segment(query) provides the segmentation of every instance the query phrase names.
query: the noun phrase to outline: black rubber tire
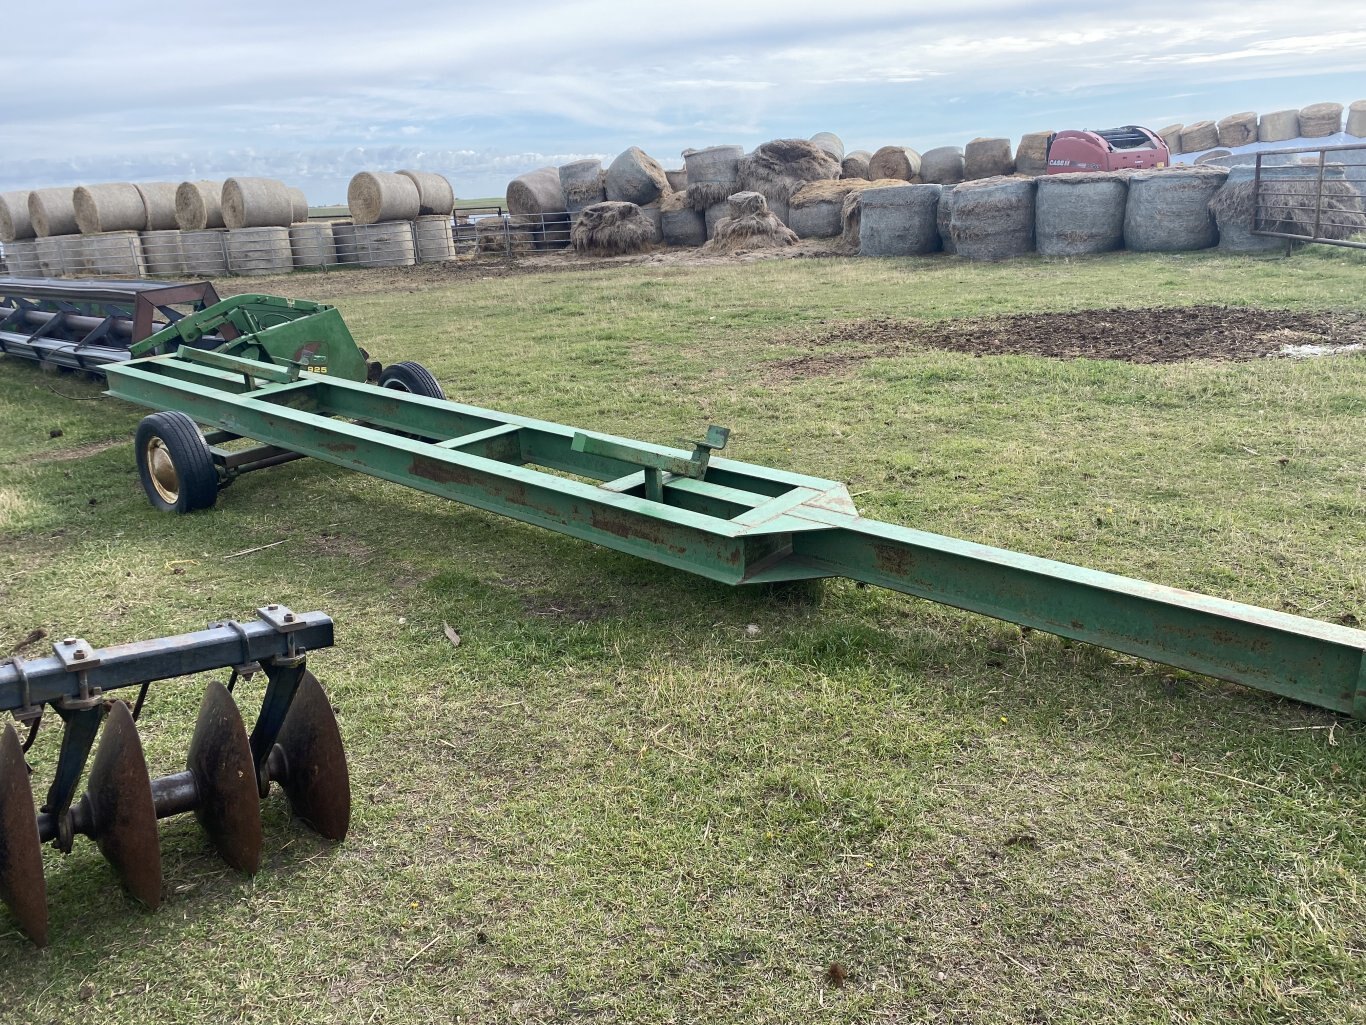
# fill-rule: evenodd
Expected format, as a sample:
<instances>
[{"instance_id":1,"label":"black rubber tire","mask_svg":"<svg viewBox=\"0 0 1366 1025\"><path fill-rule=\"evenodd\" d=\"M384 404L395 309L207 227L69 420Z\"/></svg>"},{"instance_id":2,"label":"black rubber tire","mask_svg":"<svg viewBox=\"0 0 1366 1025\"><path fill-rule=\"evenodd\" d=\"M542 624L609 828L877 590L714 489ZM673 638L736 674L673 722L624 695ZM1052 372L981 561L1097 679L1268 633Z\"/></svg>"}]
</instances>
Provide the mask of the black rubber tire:
<instances>
[{"instance_id":1,"label":"black rubber tire","mask_svg":"<svg viewBox=\"0 0 1366 1025\"><path fill-rule=\"evenodd\" d=\"M195 422L179 411L164 411L145 416L139 424L135 436L135 452L141 483L151 504L160 511L183 514L215 506L219 486L218 476L209 447ZM149 453L159 447L169 459L174 472L174 496L163 492L165 481L159 487L149 463Z\"/></svg>"},{"instance_id":2,"label":"black rubber tire","mask_svg":"<svg viewBox=\"0 0 1366 1025\"><path fill-rule=\"evenodd\" d=\"M412 361L403 361L385 367L379 378L380 387L389 388L427 397L444 400L446 396L440 385L432 374L422 364Z\"/></svg>"}]
</instances>

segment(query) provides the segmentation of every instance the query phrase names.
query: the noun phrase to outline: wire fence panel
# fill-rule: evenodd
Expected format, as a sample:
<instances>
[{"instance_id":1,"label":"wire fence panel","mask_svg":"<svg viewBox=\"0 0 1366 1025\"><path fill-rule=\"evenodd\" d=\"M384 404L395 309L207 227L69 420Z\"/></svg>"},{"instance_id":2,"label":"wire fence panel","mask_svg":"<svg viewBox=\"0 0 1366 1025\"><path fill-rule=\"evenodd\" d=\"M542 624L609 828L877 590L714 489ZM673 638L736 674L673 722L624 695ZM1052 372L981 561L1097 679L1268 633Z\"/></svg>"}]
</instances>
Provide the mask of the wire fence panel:
<instances>
[{"instance_id":1,"label":"wire fence panel","mask_svg":"<svg viewBox=\"0 0 1366 1025\"><path fill-rule=\"evenodd\" d=\"M1252 234L1361 249L1366 249L1366 143L1263 151L1255 154Z\"/></svg>"}]
</instances>

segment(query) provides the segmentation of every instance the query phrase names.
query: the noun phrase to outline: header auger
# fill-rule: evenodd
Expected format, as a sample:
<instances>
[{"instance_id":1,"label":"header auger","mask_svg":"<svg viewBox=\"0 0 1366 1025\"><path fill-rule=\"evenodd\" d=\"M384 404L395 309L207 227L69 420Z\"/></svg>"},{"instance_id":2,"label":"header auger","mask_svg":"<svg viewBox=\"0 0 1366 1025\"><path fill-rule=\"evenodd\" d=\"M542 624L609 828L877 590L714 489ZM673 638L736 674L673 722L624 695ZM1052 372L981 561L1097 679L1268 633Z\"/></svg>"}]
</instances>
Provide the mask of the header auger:
<instances>
[{"instance_id":1,"label":"header auger","mask_svg":"<svg viewBox=\"0 0 1366 1025\"><path fill-rule=\"evenodd\" d=\"M94 840L131 895L152 909L161 901L162 878L157 820L192 810L220 856L233 868L252 875L259 869L263 839L259 805L274 782L285 792L294 813L327 839L342 840L349 825L350 793L346 759L335 716L319 683L307 669L306 652L333 644L333 621L321 612L297 614L281 605L267 605L253 622L220 622L194 633L100 648L74 636L55 643L52 656L30 660L16 657L0 664L0 712L10 711L27 734L23 741L10 723L0 728L0 895L24 932L40 947L48 941L48 917L41 848L46 842L69 854L79 834ZM233 670L228 684L208 683L183 771L151 779L135 724L154 681L223 668ZM26 753L36 738L46 710L56 714L64 724L54 777L36 817ZM258 717L249 736L232 694L235 686L259 673L266 678ZM108 693L132 685L141 688L132 707ZM77 799L75 791L94 747L85 793Z\"/></svg>"}]
</instances>

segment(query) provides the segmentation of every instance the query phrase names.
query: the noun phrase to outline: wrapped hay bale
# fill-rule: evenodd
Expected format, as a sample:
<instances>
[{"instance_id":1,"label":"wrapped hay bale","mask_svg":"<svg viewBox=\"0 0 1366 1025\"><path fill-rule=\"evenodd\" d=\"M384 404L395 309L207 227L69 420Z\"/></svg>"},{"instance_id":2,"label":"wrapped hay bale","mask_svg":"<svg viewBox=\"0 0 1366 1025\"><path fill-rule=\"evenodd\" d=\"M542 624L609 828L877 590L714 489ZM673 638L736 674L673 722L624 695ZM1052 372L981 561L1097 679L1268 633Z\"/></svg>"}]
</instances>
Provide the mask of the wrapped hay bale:
<instances>
[{"instance_id":1,"label":"wrapped hay bale","mask_svg":"<svg viewBox=\"0 0 1366 1025\"><path fill-rule=\"evenodd\" d=\"M147 271L154 276L174 277L185 274L184 261L180 244L180 232L176 229L159 229L142 232L140 236L142 250Z\"/></svg>"},{"instance_id":2,"label":"wrapped hay bale","mask_svg":"<svg viewBox=\"0 0 1366 1025\"><path fill-rule=\"evenodd\" d=\"M338 259L334 237L331 225L326 223L301 223L290 226L289 231L292 265L297 269L318 269L337 265Z\"/></svg>"},{"instance_id":3,"label":"wrapped hay bale","mask_svg":"<svg viewBox=\"0 0 1366 1025\"><path fill-rule=\"evenodd\" d=\"M141 241L138 233L133 231L121 231L85 236L85 260L90 272L98 276L125 279L138 279L146 276L147 268L141 247Z\"/></svg>"},{"instance_id":4,"label":"wrapped hay bale","mask_svg":"<svg viewBox=\"0 0 1366 1025\"><path fill-rule=\"evenodd\" d=\"M1127 249L1142 252L1171 252L1197 250L1213 246L1217 240L1217 229L1208 204L1228 176L1227 169L1205 165L1137 171L1129 175L1129 189L1124 222L1124 244Z\"/></svg>"},{"instance_id":5,"label":"wrapped hay bale","mask_svg":"<svg viewBox=\"0 0 1366 1025\"><path fill-rule=\"evenodd\" d=\"M842 163L816 144L803 139L780 139L763 143L739 162L741 190L761 193L768 202L768 212L786 221L790 197L808 182L838 179Z\"/></svg>"},{"instance_id":6,"label":"wrapped hay bale","mask_svg":"<svg viewBox=\"0 0 1366 1025\"><path fill-rule=\"evenodd\" d=\"M1336 103L1318 103L1302 108L1299 113L1300 138L1320 138L1336 134L1342 131L1343 105Z\"/></svg>"},{"instance_id":7,"label":"wrapped hay bale","mask_svg":"<svg viewBox=\"0 0 1366 1025\"><path fill-rule=\"evenodd\" d=\"M921 167L921 158L918 152L908 147L884 146L874 153L869 163L869 177L875 179L893 179L911 182L919 176Z\"/></svg>"},{"instance_id":8,"label":"wrapped hay bale","mask_svg":"<svg viewBox=\"0 0 1366 1025\"><path fill-rule=\"evenodd\" d=\"M580 213L571 230L571 242L575 250L581 254L611 256L642 252L650 249L654 238L654 226L636 203L616 201L605 201L587 207Z\"/></svg>"},{"instance_id":9,"label":"wrapped hay bale","mask_svg":"<svg viewBox=\"0 0 1366 1025\"><path fill-rule=\"evenodd\" d=\"M136 188L141 197L145 214L145 231L164 231L173 230L178 227L176 201L179 184L167 182L147 182L137 184Z\"/></svg>"},{"instance_id":10,"label":"wrapped hay bale","mask_svg":"<svg viewBox=\"0 0 1366 1025\"><path fill-rule=\"evenodd\" d=\"M725 145L696 150L684 152L688 204L693 210L701 212L711 205L725 201L727 197L739 190L739 164L744 155L743 147L734 145Z\"/></svg>"},{"instance_id":11,"label":"wrapped hay bale","mask_svg":"<svg viewBox=\"0 0 1366 1025\"><path fill-rule=\"evenodd\" d=\"M290 272L293 266L289 227L285 225L271 225L227 230L226 242L228 273L246 276L258 276Z\"/></svg>"},{"instance_id":12,"label":"wrapped hay bale","mask_svg":"<svg viewBox=\"0 0 1366 1025\"><path fill-rule=\"evenodd\" d=\"M1177 123L1165 127L1155 132L1168 148L1170 154L1174 156L1183 152L1181 148L1181 134L1184 129L1184 125Z\"/></svg>"},{"instance_id":13,"label":"wrapped hay bale","mask_svg":"<svg viewBox=\"0 0 1366 1025\"><path fill-rule=\"evenodd\" d=\"M1261 116L1258 127L1257 142L1281 142L1299 138L1300 134L1299 119L1299 111L1295 109L1272 112Z\"/></svg>"},{"instance_id":14,"label":"wrapped hay bale","mask_svg":"<svg viewBox=\"0 0 1366 1025\"><path fill-rule=\"evenodd\" d=\"M176 191L176 224L182 230L198 230L223 227L221 207L222 182L202 180L181 182Z\"/></svg>"},{"instance_id":15,"label":"wrapped hay bale","mask_svg":"<svg viewBox=\"0 0 1366 1025\"><path fill-rule=\"evenodd\" d=\"M1346 133L1357 138L1366 138L1366 100L1356 100L1349 105L1345 128Z\"/></svg>"},{"instance_id":16,"label":"wrapped hay bale","mask_svg":"<svg viewBox=\"0 0 1366 1025\"><path fill-rule=\"evenodd\" d=\"M831 238L841 235L844 227L843 210L846 197L850 194L904 184L896 180L884 180L873 182L860 179L840 179L811 182L794 193L789 203L789 212L785 222L801 238Z\"/></svg>"},{"instance_id":17,"label":"wrapped hay bale","mask_svg":"<svg viewBox=\"0 0 1366 1025\"><path fill-rule=\"evenodd\" d=\"M569 217L558 170L553 167L546 167L521 175L508 184L506 195L507 208L511 214L533 222L539 231L538 247L544 249L561 248L568 244Z\"/></svg>"},{"instance_id":18,"label":"wrapped hay bale","mask_svg":"<svg viewBox=\"0 0 1366 1025\"><path fill-rule=\"evenodd\" d=\"M455 258L456 253L452 229L452 221L450 213L419 216L414 222L415 249L417 261L421 263L447 261Z\"/></svg>"},{"instance_id":19,"label":"wrapped hay bale","mask_svg":"<svg viewBox=\"0 0 1366 1025\"><path fill-rule=\"evenodd\" d=\"M702 248L707 252L726 253L765 248L780 248L796 244L797 235L768 210L766 197L760 192L742 191L729 197L727 215L718 222L713 238Z\"/></svg>"},{"instance_id":20,"label":"wrapped hay bale","mask_svg":"<svg viewBox=\"0 0 1366 1025\"><path fill-rule=\"evenodd\" d=\"M728 200L709 205L703 213L704 222L707 240L713 238L716 226L729 213Z\"/></svg>"},{"instance_id":21,"label":"wrapped hay bale","mask_svg":"<svg viewBox=\"0 0 1366 1025\"><path fill-rule=\"evenodd\" d=\"M971 180L1010 175L1014 173L1014 162L1011 145L1009 139L999 138L976 138L967 144L964 150L964 172L966 179Z\"/></svg>"},{"instance_id":22,"label":"wrapped hay bale","mask_svg":"<svg viewBox=\"0 0 1366 1025\"><path fill-rule=\"evenodd\" d=\"M277 227L287 228L293 222L293 203L287 186L274 178L228 178L224 183L220 203L223 222L230 229ZM244 236L242 246L248 244Z\"/></svg>"},{"instance_id":23,"label":"wrapped hay bale","mask_svg":"<svg viewBox=\"0 0 1366 1025\"><path fill-rule=\"evenodd\" d=\"M418 216L421 204L417 184L410 178L396 172L358 172L349 182L347 195L352 222L357 227L384 222L409 221ZM225 185L224 203L225 221L230 228L234 224L228 215L228 193ZM286 215L292 217L292 211Z\"/></svg>"},{"instance_id":24,"label":"wrapped hay bale","mask_svg":"<svg viewBox=\"0 0 1366 1025\"><path fill-rule=\"evenodd\" d=\"M1218 145L1227 148L1243 146L1257 140L1258 130L1258 118L1256 112L1243 112L1230 115L1218 121L1216 126Z\"/></svg>"},{"instance_id":25,"label":"wrapped hay bale","mask_svg":"<svg viewBox=\"0 0 1366 1025\"><path fill-rule=\"evenodd\" d=\"M72 188L45 188L30 192L27 199L29 218L34 234L38 238L78 233Z\"/></svg>"},{"instance_id":26,"label":"wrapped hay bale","mask_svg":"<svg viewBox=\"0 0 1366 1025\"><path fill-rule=\"evenodd\" d=\"M606 171L602 168L600 160L586 159L561 166L558 171L568 213L573 220L586 207L606 201L605 179Z\"/></svg>"},{"instance_id":27,"label":"wrapped hay bale","mask_svg":"<svg viewBox=\"0 0 1366 1025\"><path fill-rule=\"evenodd\" d=\"M955 252L969 259L993 261L1031 254L1035 248L1034 221L1037 179L994 178L964 183L955 188L951 214L950 229Z\"/></svg>"},{"instance_id":28,"label":"wrapped hay bale","mask_svg":"<svg viewBox=\"0 0 1366 1025\"><path fill-rule=\"evenodd\" d=\"M1181 153L1196 153L1211 149L1218 145L1218 139L1217 126L1213 120L1203 120L1184 127L1181 133Z\"/></svg>"},{"instance_id":29,"label":"wrapped hay bale","mask_svg":"<svg viewBox=\"0 0 1366 1025\"><path fill-rule=\"evenodd\" d=\"M707 235L704 214L694 209L688 203L684 192L675 192L662 198L660 202L661 220L660 227L663 244L670 246L702 246L707 240Z\"/></svg>"},{"instance_id":30,"label":"wrapped hay bale","mask_svg":"<svg viewBox=\"0 0 1366 1025\"><path fill-rule=\"evenodd\" d=\"M352 230L358 266L370 268L411 266L416 263L416 252L413 221L405 219L365 224L353 224Z\"/></svg>"},{"instance_id":31,"label":"wrapped hay bale","mask_svg":"<svg viewBox=\"0 0 1366 1025\"><path fill-rule=\"evenodd\" d=\"M308 202L304 193L301 189L294 187L288 187L291 200L291 224L297 224L306 223L309 219L309 213Z\"/></svg>"},{"instance_id":32,"label":"wrapped hay bale","mask_svg":"<svg viewBox=\"0 0 1366 1025\"><path fill-rule=\"evenodd\" d=\"M660 164L638 147L630 147L613 160L606 173L606 197L607 201L632 203L641 206L658 200L662 194L670 190L666 173Z\"/></svg>"},{"instance_id":33,"label":"wrapped hay bale","mask_svg":"<svg viewBox=\"0 0 1366 1025\"><path fill-rule=\"evenodd\" d=\"M659 243L663 242L662 223L662 212L659 201L639 207L641 212L649 221L652 227L652 243Z\"/></svg>"},{"instance_id":34,"label":"wrapped hay bale","mask_svg":"<svg viewBox=\"0 0 1366 1025\"><path fill-rule=\"evenodd\" d=\"M942 191L936 214L936 226L940 236L941 248L944 253L951 255L956 255L951 229L952 214L957 187L946 187Z\"/></svg>"},{"instance_id":35,"label":"wrapped hay bale","mask_svg":"<svg viewBox=\"0 0 1366 1025\"><path fill-rule=\"evenodd\" d=\"M686 191L687 185L687 173L685 169L671 169L664 171L671 191L678 192Z\"/></svg>"},{"instance_id":36,"label":"wrapped hay bale","mask_svg":"<svg viewBox=\"0 0 1366 1025\"><path fill-rule=\"evenodd\" d=\"M1254 168L1245 164L1234 168L1208 205L1219 226L1219 249L1237 253L1287 253L1294 240L1251 234L1256 229L1311 238L1317 229L1323 238L1344 240L1366 231L1366 203L1348 179L1343 164L1325 165L1320 196L1319 169L1317 165L1263 166L1259 197L1254 188Z\"/></svg>"},{"instance_id":37,"label":"wrapped hay bale","mask_svg":"<svg viewBox=\"0 0 1366 1025\"><path fill-rule=\"evenodd\" d=\"M418 190L419 202L418 216L439 215L449 216L453 211L456 199L452 185L444 176L437 173L405 169L396 172L412 181Z\"/></svg>"},{"instance_id":38,"label":"wrapped hay bale","mask_svg":"<svg viewBox=\"0 0 1366 1025\"><path fill-rule=\"evenodd\" d=\"M13 242L32 238L34 233L28 210L28 190L0 193L0 242Z\"/></svg>"},{"instance_id":39,"label":"wrapped hay bale","mask_svg":"<svg viewBox=\"0 0 1366 1025\"><path fill-rule=\"evenodd\" d=\"M180 247L186 274L194 276L219 276L227 274L226 229L182 230L180 234Z\"/></svg>"},{"instance_id":40,"label":"wrapped hay bale","mask_svg":"<svg viewBox=\"0 0 1366 1025\"><path fill-rule=\"evenodd\" d=\"M1048 149L1054 132L1050 130L1027 133L1022 136L1016 149L1015 158L1016 173L1033 176L1040 176L1047 173Z\"/></svg>"},{"instance_id":41,"label":"wrapped hay bale","mask_svg":"<svg viewBox=\"0 0 1366 1025\"><path fill-rule=\"evenodd\" d=\"M920 167L920 176L923 182L929 184L950 185L962 182L965 178L965 157L962 150L955 146L944 146L927 151L922 157Z\"/></svg>"},{"instance_id":42,"label":"wrapped hay bale","mask_svg":"<svg viewBox=\"0 0 1366 1025\"><path fill-rule=\"evenodd\" d=\"M858 179L869 180L869 167L871 155L868 151L859 150L848 154L843 158L841 166L841 177L845 179Z\"/></svg>"},{"instance_id":43,"label":"wrapped hay bale","mask_svg":"<svg viewBox=\"0 0 1366 1025\"><path fill-rule=\"evenodd\" d=\"M1081 172L1038 177L1035 213L1035 230L1037 250L1041 255L1067 257L1106 252L1121 248L1124 240L1124 221L1128 190L1127 178L1124 174L1112 172Z\"/></svg>"},{"instance_id":44,"label":"wrapped hay bale","mask_svg":"<svg viewBox=\"0 0 1366 1025\"><path fill-rule=\"evenodd\" d=\"M859 256L895 256L926 255L940 249L940 238L937 226L938 205L944 188L938 184L901 184L864 191L860 196Z\"/></svg>"},{"instance_id":45,"label":"wrapped hay bale","mask_svg":"<svg viewBox=\"0 0 1366 1025\"><path fill-rule=\"evenodd\" d=\"M838 161L843 162L845 155L845 145L838 135L828 132L821 132L812 136L809 141L823 149Z\"/></svg>"},{"instance_id":46,"label":"wrapped hay bale","mask_svg":"<svg viewBox=\"0 0 1366 1025\"><path fill-rule=\"evenodd\" d=\"M129 183L107 183L97 185L76 187L73 191L73 201L77 229L84 234L93 234L108 231L140 230L146 226L146 208L137 186Z\"/></svg>"}]
</instances>

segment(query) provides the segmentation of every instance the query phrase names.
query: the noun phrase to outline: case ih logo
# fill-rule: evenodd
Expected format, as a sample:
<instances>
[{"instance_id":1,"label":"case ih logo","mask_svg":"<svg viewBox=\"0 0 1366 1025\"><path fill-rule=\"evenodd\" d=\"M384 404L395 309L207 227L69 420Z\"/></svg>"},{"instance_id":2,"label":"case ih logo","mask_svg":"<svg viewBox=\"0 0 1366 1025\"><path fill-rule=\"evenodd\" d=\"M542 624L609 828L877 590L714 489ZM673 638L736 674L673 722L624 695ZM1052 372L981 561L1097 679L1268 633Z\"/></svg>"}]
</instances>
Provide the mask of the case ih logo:
<instances>
[{"instance_id":1,"label":"case ih logo","mask_svg":"<svg viewBox=\"0 0 1366 1025\"><path fill-rule=\"evenodd\" d=\"M1067 160L1065 159L1050 159L1048 163L1050 167L1071 167L1092 170L1097 170L1101 169L1101 165L1097 163L1091 163Z\"/></svg>"}]
</instances>

